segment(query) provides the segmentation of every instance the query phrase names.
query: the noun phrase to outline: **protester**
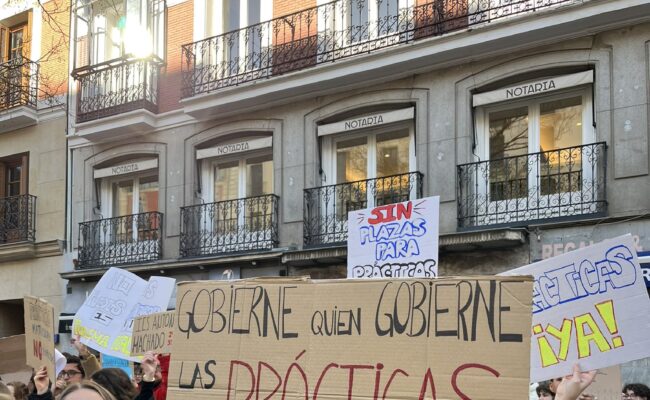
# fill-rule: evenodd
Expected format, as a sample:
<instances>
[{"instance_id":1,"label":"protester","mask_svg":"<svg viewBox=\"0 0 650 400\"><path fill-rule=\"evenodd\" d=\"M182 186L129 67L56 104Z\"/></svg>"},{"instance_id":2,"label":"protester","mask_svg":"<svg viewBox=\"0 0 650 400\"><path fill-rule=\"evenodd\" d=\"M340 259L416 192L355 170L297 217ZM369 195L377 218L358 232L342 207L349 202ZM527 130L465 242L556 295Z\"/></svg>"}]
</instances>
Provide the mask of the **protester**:
<instances>
[{"instance_id":1,"label":"protester","mask_svg":"<svg viewBox=\"0 0 650 400\"><path fill-rule=\"evenodd\" d=\"M66 388L58 400L116 400L106 389L95 383L87 380L86 382L73 384Z\"/></svg>"},{"instance_id":2,"label":"protester","mask_svg":"<svg viewBox=\"0 0 650 400\"><path fill-rule=\"evenodd\" d=\"M33 380L35 388L35 392L31 393L28 398L30 400L53 400L54 397L50 388L50 380L48 374L47 367L43 366L39 369L38 369L33 377Z\"/></svg>"},{"instance_id":3,"label":"protester","mask_svg":"<svg viewBox=\"0 0 650 400\"><path fill-rule=\"evenodd\" d=\"M538 400L553 400L555 396L554 395L554 394L551 390L548 383L546 382L542 382L537 386L536 391L538 398Z\"/></svg>"},{"instance_id":4,"label":"protester","mask_svg":"<svg viewBox=\"0 0 650 400\"><path fill-rule=\"evenodd\" d=\"M622 393L622 399L627 400L650 400L650 389L647 385L639 383L634 383L630 384L626 384L623 388Z\"/></svg>"},{"instance_id":5,"label":"protester","mask_svg":"<svg viewBox=\"0 0 650 400\"><path fill-rule=\"evenodd\" d=\"M114 396L116 400L133 400L138 395L138 391L127 374L122 370L118 368L104 368L94 373L90 379L94 382L105 388L107 390Z\"/></svg>"},{"instance_id":6,"label":"protester","mask_svg":"<svg viewBox=\"0 0 650 400\"><path fill-rule=\"evenodd\" d=\"M81 383L84 379L86 375L80 359L79 357L68 353L62 353L66 358L66 364L63 369L58 375L53 390L54 397L58 396L68 385L75 383Z\"/></svg>"},{"instance_id":7,"label":"protester","mask_svg":"<svg viewBox=\"0 0 650 400\"><path fill-rule=\"evenodd\" d=\"M16 381L7 383L8 388L12 391L13 396L15 400L26 400L29 394L29 390L26 384Z\"/></svg>"},{"instance_id":8,"label":"protester","mask_svg":"<svg viewBox=\"0 0 650 400\"><path fill-rule=\"evenodd\" d=\"M71 338L71 343L76 349L78 353L80 361L86 376L92 376L95 372L100 370L101 368L99 361L88 349L81 341L79 335L74 336L76 337Z\"/></svg>"}]
</instances>

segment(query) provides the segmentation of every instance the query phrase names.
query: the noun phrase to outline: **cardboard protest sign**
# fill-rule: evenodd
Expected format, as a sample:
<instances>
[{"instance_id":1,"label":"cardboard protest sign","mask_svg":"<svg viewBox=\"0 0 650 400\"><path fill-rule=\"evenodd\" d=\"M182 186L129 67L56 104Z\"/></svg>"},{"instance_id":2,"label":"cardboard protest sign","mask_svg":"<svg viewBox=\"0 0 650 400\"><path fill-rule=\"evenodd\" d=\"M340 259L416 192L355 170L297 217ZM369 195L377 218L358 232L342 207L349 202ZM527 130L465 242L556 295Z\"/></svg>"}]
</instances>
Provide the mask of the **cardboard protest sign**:
<instances>
[{"instance_id":1,"label":"cardboard protest sign","mask_svg":"<svg viewBox=\"0 0 650 400\"><path fill-rule=\"evenodd\" d=\"M55 368L54 321L54 307L45 300L29 296L24 296L24 308L26 360L27 364L36 369L46 365L50 379L53 383L56 379Z\"/></svg>"},{"instance_id":2,"label":"cardboard protest sign","mask_svg":"<svg viewBox=\"0 0 650 400\"><path fill-rule=\"evenodd\" d=\"M650 329L650 305L631 236L627 235L510 271L503 275L531 275L535 277L533 297L533 315L531 357L531 381L540 381L565 375L571 371L572 365L579 361L582 370L592 370L650 356L650 338L647 334Z\"/></svg>"},{"instance_id":3,"label":"cardboard protest sign","mask_svg":"<svg viewBox=\"0 0 650 400\"><path fill-rule=\"evenodd\" d=\"M530 277L483 277L394 280L339 280L312 282L307 280L261 280L226 282L212 281L179 283L178 288L174 340L169 377L168 399L313 399L328 400L353 399L431 399L470 398L474 400L518 400L528 397L532 282Z\"/></svg>"},{"instance_id":4,"label":"cardboard protest sign","mask_svg":"<svg viewBox=\"0 0 650 400\"><path fill-rule=\"evenodd\" d=\"M421 199L350 212L348 216L348 278L417 277L433 278L438 275L439 197L429 197Z\"/></svg>"},{"instance_id":5,"label":"cardboard protest sign","mask_svg":"<svg viewBox=\"0 0 650 400\"><path fill-rule=\"evenodd\" d=\"M604 368L599 370L594 381L585 392L592 395L593 395L596 400L621 400L621 391L623 386L621 376L621 370L620 365Z\"/></svg>"},{"instance_id":6,"label":"cardboard protest sign","mask_svg":"<svg viewBox=\"0 0 650 400\"><path fill-rule=\"evenodd\" d=\"M75 315L73 325L73 334L80 335L82 343L102 353L120 358L129 358L131 350L131 339L133 320L139 316L166 310L175 284L175 279L160 277L152 277L148 282L129 272L118 268L110 268L102 277L84 303Z\"/></svg>"},{"instance_id":7,"label":"cardboard protest sign","mask_svg":"<svg viewBox=\"0 0 650 400\"><path fill-rule=\"evenodd\" d=\"M134 320L132 341L131 356L141 356L148 351L152 351L158 354L170 354L175 323L175 311L166 311L168 312L157 313L138 317Z\"/></svg>"},{"instance_id":8,"label":"cardboard protest sign","mask_svg":"<svg viewBox=\"0 0 650 400\"><path fill-rule=\"evenodd\" d=\"M14 336L0 338L0 375L3 375L20 371L27 370L31 371L31 368L27 365L26 356L26 335L16 335Z\"/></svg>"}]
</instances>

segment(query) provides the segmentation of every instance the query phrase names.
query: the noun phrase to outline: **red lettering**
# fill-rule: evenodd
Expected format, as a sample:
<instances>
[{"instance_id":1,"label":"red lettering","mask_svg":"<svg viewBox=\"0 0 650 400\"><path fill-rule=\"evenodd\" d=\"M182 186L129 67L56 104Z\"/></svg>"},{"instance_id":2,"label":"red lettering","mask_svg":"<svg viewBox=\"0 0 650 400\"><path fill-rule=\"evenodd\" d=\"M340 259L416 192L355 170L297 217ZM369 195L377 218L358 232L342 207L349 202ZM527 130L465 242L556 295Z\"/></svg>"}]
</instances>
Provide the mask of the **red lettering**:
<instances>
[{"instance_id":1,"label":"red lettering","mask_svg":"<svg viewBox=\"0 0 650 400\"><path fill-rule=\"evenodd\" d=\"M395 369L391 375L388 382L384 389L382 400L385 400L389 389L392 382L397 374L399 373L407 377L410 376L406 372L400 369Z\"/></svg>"},{"instance_id":2,"label":"red lettering","mask_svg":"<svg viewBox=\"0 0 650 400\"><path fill-rule=\"evenodd\" d=\"M230 365L229 378L227 395L227 399L229 400L230 398L231 389L233 389L232 384L233 371L235 365L240 365L245 367L249 372L251 379L251 383L249 393L245 400L250 400L253 394L255 387L255 377L254 372L251 366L247 363L242 361L236 360L231 360ZM240 390L239 385L237 385L236 392ZM239 382L239 379L236 380Z\"/></svg>"},{"instance_id":3,"label":"red lettering","mask_svg":"<svg viewBox=\"0 0 650 400\"><path fill-rule=\"evenodd\" d=\"M268 396L262 400L268 400L277 392L281 385L282 381L281 377L278 373L272 366L267 363L259 361L258 364L257 380L256 391L256 400L259 400L260 387L262 379L262 366L263 366L274 374L277 379L277 384Z\"/></svg>"},{"instance_id":4,"label":"red lettering","mask_svg":"<svg viewBox=\"0 0 650 400\"><path fill-rule=\"evenodd\" d=\"M431 385L431 390L432 400L436 400L436 391L433 376L430 368L428 368L424 378L419 397L419 400L424 400L426 393L427 387Z\"/></svg>"},{"instance_id":5,"label":"red lettering","mask_svg":"<svg viewBox=\"0 0 650 400\"><path fill-rule=\"evenodd\" d=\"M34 356L38 358L40 360L42 360L42 346L41 341L34 339L33 342L33 348Z\"/></svg>"},{"instance_id":6,"label":"red lettering","mask_svg":"<svg viewBox=\"0 0 650 400\"><path fill-rule=\"evenodd\" d=\"M381 371L384 367L383 363L377 363L376 368L375 380L374 391L373 400L378 400L379 384L380 384L381 376Z\"/></svg>"},{"instance_id":7,"label":"red lettering","mask_svg":"<svg viewBox=\"0 0 650 400\"><path fill-rule=\"evenodd\" d=\"M456 394L460 396L461 400L470 400L472 399L458 389L457 380L459 374L466 369L475 368L482 369L491 373L496 377L500 376L499 372L488 366L480 364L470 363L468 364L464 364L460 366L453 372L452 377L452 386Z\"/></svg>"},{"instance_id":8,"label":"red lettering","mask_svg":"<svg viewBox=\"0 0 650 400\"><path fill-rule=\"evenodd\" d=\"M401 220L402 218L409 219L411 218L412 210L412 204L410 201L405 204L403 203L399 203L396 205L397 219L397 220Z\"/></svg>"},{"instance_id":9,"label":"red lettering","mask_svg":"<svg viewBox=\"0 0 650 400\"><path fill-rule=\"evenodd\" d=\"M352 400L352 395L354 376L354 370L357 369L374 369L374 366L370 365L341 365L340 368L343 369L349 369L348 384L348 400Z\"/></svg>"},{"instance_id":10,"label":"red lettering","mask_svg":"<svg viewBox=\"0 0 650 400\"><path fill-rule=\"evenodd\" d=\"M313 400L317 400L317 398L322 381L330 368L338 368L339 366L338 364L334 363L329 363L323 370L317 381L314 391L313 398Z\"/></svg>"},{"instance_id":11,"label":"red lettering","mask_svg":"<svg viewBox=\"0 0 650 400\"><path fill-rule=\"evenodd\" d=\"M383 207L386 211L386 217L384 221L382 222L392 222L396 220L395 213L394 214L395 208L395 204L390 204Z\"/></svg>"},{"instance_id":12,"label":"red lettering","mask_svg":"<svg viewBox=\"0 0 650 400\"><path fill-rule=\"evenodd\" d=\"M284 400L287 392L287 386L289 379L291 373L293 369L297 369L303 381L305 390L304 395L304 399L309 400L309 391L308 386L307 377L302 367L296 363L292 363L286 373L283 386L281 399ZM300 357L305 351L302 352L296 359Z\"/></svg>"},{"instance_id":13,"label":"red lettering","mask_svg":"<svg viewBox=\"0 0 650 400\"><path fill-rule=\"evenodd\" d=\"M370 214L374 216L374 218L368 218L368 223L372 225L374 225L382 222L383 220L383 216L382 211L383 207L377 207L370 211Z\"/></svg>"}]
</instances>

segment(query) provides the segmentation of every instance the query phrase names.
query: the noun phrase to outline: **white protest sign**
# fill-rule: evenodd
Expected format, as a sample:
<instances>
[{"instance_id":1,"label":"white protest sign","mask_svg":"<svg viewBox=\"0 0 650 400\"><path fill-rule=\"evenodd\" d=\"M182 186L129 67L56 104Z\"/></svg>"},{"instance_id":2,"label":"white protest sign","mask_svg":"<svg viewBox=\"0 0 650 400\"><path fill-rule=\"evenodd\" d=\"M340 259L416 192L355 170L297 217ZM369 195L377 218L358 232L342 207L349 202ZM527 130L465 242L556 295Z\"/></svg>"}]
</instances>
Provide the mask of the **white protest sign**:
<instances>
[{"instance_id":1,"label":"white protest sign","mask_svg":"<svg viewBox=\"0 0 650 400\"><path fill-rule=\"evenodd\" d=\"M647 334L650 329L650 304L631 236L626 235L507 272L501 275L533 275L535 279L533 293L533 316L531 350L531 381L535 382L566 375L577 361L583 370L598 369L650 356L650 338Z\"/></svg>"},{"instance_id":2,"label":"white protest sign","mask_svg":"<svg viewBox=\"0 0 650 400\"><path fill-rule=\"evenodd\" d=\"M432 278L438 275L439 197L429 197L410 201L350 212L348 216L348 278L423 277Z\"/></svg>"},{"instance_id":3,"label":"white protest sign","mask_svg":"<svg viewBox=\"0 0 650 400\"><path fill-rule=\"evenodd\" d=\"M73 333L80 336L82 343L104 354L124 359L130 359L132 327L133 319L141 315L166 310L176 281L170 278L152 277L148 282L125 270L117 268L110 268L102 277L84 303L76 313L73 324Z\"/></svg>"}]
</instances>

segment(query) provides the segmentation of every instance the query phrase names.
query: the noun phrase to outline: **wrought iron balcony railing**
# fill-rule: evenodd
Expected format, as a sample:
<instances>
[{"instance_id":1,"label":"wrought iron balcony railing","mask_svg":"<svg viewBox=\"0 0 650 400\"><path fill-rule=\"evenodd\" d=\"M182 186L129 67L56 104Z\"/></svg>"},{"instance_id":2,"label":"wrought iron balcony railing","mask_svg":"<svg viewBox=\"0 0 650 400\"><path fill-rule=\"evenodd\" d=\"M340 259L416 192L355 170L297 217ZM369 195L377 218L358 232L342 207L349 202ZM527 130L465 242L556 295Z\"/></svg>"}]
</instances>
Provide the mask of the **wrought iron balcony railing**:
<instances>
[{"instance_id":1,"label":"wrought iron balcony railing","mask_svg":"<svg viewBox=\"0 0 650 400\"><path fill-rule=\"evenodd\" d=\"M110 266L124 264L133 264L158 260L162 257L163 221L163 214L159 212L148 212L85 222L79 224L78 260L77 269Z\"/></svg>"},{"instance_id":2,"label":"wrought iron balcony railing","mask_svg":"<svg viewBox=\"0 0 650 400\"><path fill-rule=\"evenodd\" d=\"M419 172L412 172L403 174L319 187L304 190L304 242L305 246L331 245L344 243L347 239L348 227L348 212L365 208L406 201L422 197L422 179L423 175Z\"/></svg>"},{"instance_id":3,"label":"wrought iron balcony railing","mask_svg":"<svg viewBox=\"0 0 650 400\"><path fill-rule=\"evenodd\" d=\"M38 77L39 65L35 62L29 60L25 58L18 58L0 64L0 111L20 106L27 106L37 109L38 87Z\"/></svg>"},{"instance_id":4,"label":"wrought iron balcony railing","mask_svg":"<svg viewBox=\"0 0 650 400\"><path fill-rule=\"evenodd\" d=\"M216 255L230 253L263 250L269 250L278 246L278 196L271 194L259 196L185 207L181 207L181 222L180 249L181 257L190 257Z\"/></svg>"},{"instance_id":5,"label":"wrought iron balcony railing","mask_svg":"<svg viewBox=\"0 0 650 400\"><path fill-rule=\"evenodd\" d=\"M587 215L604 214L607 208L606 193L606 176L607 146L604 142L596 143L493 160L458 165L458 225L460 229L492 225L526 225L533 221L563 218L573 218Z\"/></svg>"},{"instance_id":6,"label":"wrought iron balcony railing","mask_svg":"<svg viewBox=\"0 0 650 400\"><path fill-rule=\"evenodd\" d=\"M457 30L468 28L562 4L576 3L576 0L439 0L408 7L400 7L401 0L336 0L329 3L306 9L182 46L183 98L191 97L196 95L325 63L432 36L442 35Z\"/></svg>"},{"instance_id":7,"label":"wrought iron balcony railing","mask_svg":"<svg viewBox=\"0 0 650 400\"><path fill-rule=\"evenodd\" d=\"M25 241L34 242L35 238L36 197L32 195L21 195L2 198L0 198L0 244Z\"/></svg>"},{"instance_id":8,"label":"wrought iron balcony railing","mask_svg":"<svg viewBox=\"0 0 650 400\"><path fill-rule=\"evenodd\" d=\"M159 76L163 62L154 56L143 59L122 58L80 68L74 71L73 76L77 82L77 97L76 122L81 123L139 109L144 109L156 114L158 110Z\"/></svg>"}]
</instances>

